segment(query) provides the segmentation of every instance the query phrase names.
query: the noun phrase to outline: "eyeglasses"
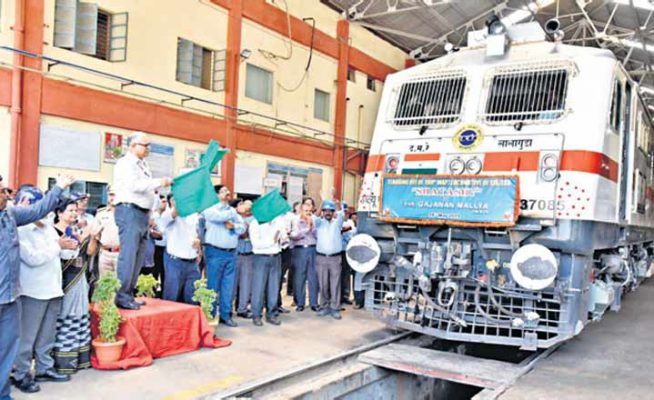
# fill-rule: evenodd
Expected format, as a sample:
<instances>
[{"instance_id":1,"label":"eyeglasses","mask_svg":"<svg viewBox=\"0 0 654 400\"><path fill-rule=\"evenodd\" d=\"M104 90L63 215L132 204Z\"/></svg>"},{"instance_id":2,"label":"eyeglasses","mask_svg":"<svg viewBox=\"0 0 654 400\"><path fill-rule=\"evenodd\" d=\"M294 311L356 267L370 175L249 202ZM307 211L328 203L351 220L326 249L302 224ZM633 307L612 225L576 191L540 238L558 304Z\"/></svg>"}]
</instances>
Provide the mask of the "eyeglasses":
<instances>
[{"instance_id":1,"label":"eyeglasses","mask_svg":"<svg viewBox=\"0 0 654 400\"><path fill-rule=\"evenodd\" d=\"M149 143L135 143L135 145L144 146L142 147L148 148L152 145Z\"/></svg>"},{"instance_id":2,"label":"eyeglasses","mask_svg":"<svg viewBox=\"0 0 654 400\"><path fill-rule=\"evenodd\" d=\"M1 194L7 195L11 193L11 190L8 188L1 188L0 191Z\"/></svg>"}]
</instances>

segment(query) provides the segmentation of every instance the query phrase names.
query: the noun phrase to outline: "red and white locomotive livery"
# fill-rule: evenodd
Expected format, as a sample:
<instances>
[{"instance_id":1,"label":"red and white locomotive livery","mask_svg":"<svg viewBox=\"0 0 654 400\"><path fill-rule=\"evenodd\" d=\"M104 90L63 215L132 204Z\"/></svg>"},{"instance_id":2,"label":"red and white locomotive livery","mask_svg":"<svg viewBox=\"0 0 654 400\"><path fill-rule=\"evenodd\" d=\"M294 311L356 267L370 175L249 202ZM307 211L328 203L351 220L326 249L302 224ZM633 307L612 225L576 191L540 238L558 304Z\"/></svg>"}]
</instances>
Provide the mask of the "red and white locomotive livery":
<instances>
[{"instance_id":1,"label":"red and white locomotive livery","mask_svg":"<svg viewBox=\"0 0 654 400\"><path fill-rule=\"evenodd\" d=\"M600 319L607 309L618 310L623 293L634 289L651 273L654 233L653 151L651 118L638 93L638 89L610 50L566 45L557 40L547 42L545 32L534 22L469 36L469 47L387 77L358 206L360 235L352 239L347 250L348 261L359 274L366 293L366 307L391 325L447 339L512 345L530 349L549 346L577 335L589 321ZM469 190L470 201L461 201L450 185L494 185L492 177L512 177L517 185L504 197L474 199L484 188ZM549 33L557 36L556 21L548 21ZM434 194L434 198L412 198Z\"/></svg>"}]
</instances>

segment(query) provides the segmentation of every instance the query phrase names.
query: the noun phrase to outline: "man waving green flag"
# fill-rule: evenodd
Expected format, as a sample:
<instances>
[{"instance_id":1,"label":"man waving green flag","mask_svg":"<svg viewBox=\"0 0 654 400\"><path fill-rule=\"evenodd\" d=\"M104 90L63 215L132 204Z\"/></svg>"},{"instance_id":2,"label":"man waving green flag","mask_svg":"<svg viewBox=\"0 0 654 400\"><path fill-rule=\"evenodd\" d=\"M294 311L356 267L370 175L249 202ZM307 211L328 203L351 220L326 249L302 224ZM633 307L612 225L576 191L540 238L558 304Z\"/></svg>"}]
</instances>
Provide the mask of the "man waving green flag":
<instances>
[{"instance_id":1,"label":"man waving green flag","mask_svg":"<svg viewBox=\"0 0 654 400\"><path fill-rule=\"evenodd\" d=\"M201 164L200 166L173 179L172 192L180 216L184 217L192 214L201 212L217 203L218 199L214 190L211 178L211 171L220 160L227 154L228 150L219 148L219 142L211 139L206 152L201 155Z\"/></svg>"}]
</instances>

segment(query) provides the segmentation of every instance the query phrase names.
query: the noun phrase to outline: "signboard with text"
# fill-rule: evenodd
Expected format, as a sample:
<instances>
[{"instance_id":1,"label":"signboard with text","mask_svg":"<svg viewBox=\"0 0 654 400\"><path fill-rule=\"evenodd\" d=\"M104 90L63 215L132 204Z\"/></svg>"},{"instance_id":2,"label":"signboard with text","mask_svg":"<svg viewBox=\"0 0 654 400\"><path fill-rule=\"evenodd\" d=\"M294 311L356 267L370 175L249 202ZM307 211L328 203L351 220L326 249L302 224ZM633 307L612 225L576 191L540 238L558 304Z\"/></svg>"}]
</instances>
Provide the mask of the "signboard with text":
<instances>
[{"instance_id":1,"label":"signboard with text","mask_svg":"<svg viewBox=\"0 0 654 400\"><path fill-rule=\"evenodd\" d=\"M380 216L381 221L422 224L444 224L464 226L513 226L518 218L519 210L519 180L517 176L439 176L389 175L383 177Z\"/></svg>"}]
</instances>

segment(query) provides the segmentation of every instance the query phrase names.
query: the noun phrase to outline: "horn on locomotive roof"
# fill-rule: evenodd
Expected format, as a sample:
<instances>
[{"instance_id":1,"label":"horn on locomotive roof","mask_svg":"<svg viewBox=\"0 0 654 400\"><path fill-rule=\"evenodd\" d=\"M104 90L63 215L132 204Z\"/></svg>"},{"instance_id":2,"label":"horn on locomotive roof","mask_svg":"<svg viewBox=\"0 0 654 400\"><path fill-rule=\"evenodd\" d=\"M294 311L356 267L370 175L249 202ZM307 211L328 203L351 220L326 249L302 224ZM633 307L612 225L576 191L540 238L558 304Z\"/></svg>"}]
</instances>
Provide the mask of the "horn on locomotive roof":
<instances>
[{"instance_id":1,"label":"horn on locomotive roof","mask_svg":"<svg viewBox=\"0 0 654 400\"><path fill-rule=\"evenodd\" d=\"M559 42L563 39L564 33L561 29L561 24L558 18L553 18L546 21L544 25L544 30L554 41Z\"/></svg>"}]
</instances>

